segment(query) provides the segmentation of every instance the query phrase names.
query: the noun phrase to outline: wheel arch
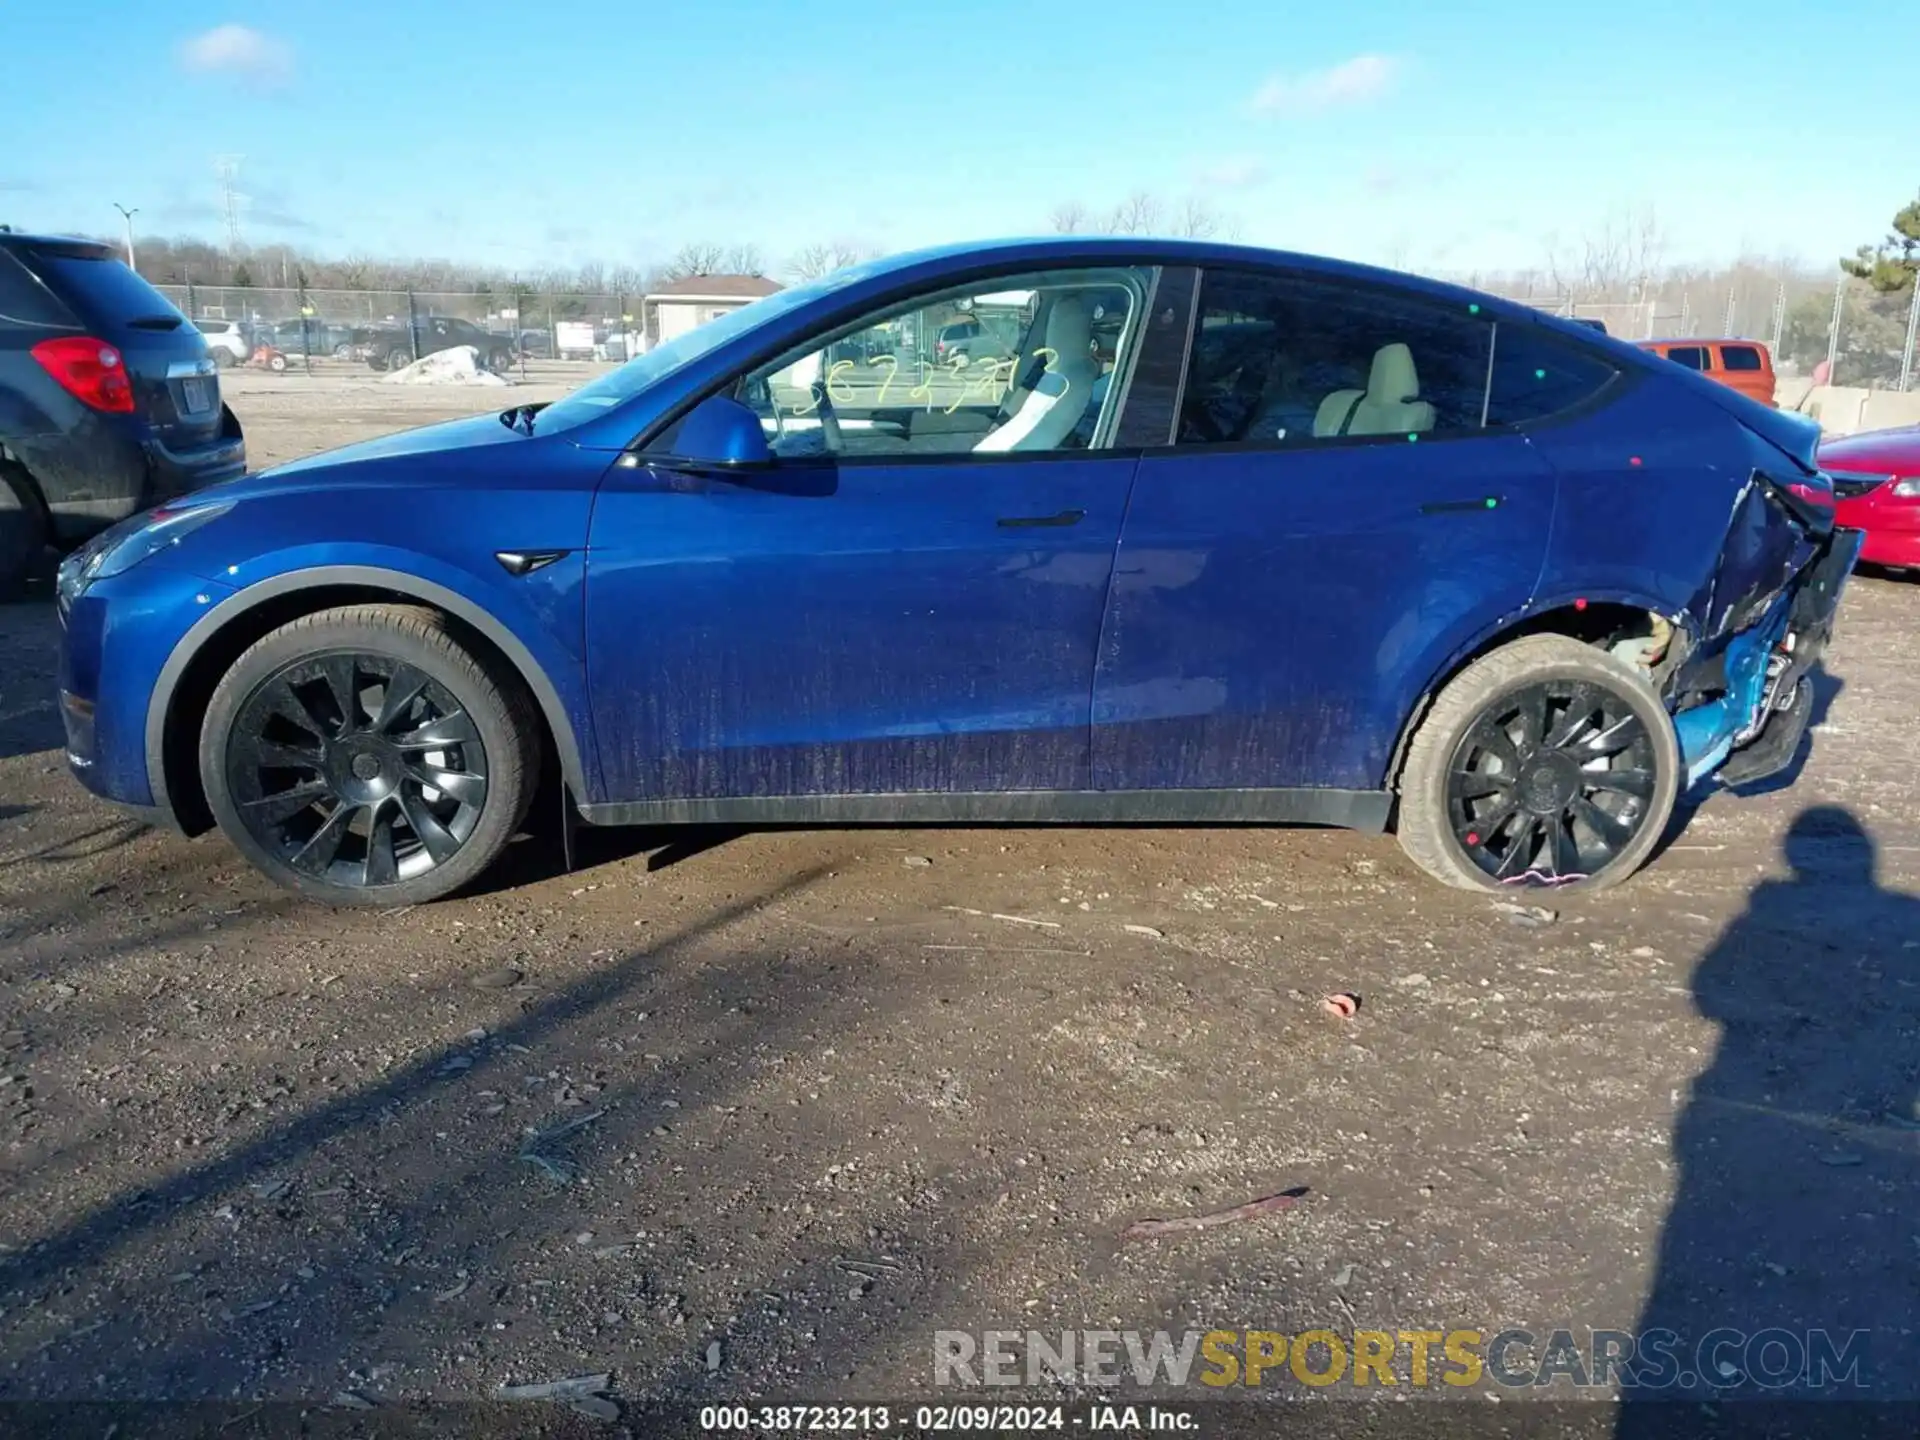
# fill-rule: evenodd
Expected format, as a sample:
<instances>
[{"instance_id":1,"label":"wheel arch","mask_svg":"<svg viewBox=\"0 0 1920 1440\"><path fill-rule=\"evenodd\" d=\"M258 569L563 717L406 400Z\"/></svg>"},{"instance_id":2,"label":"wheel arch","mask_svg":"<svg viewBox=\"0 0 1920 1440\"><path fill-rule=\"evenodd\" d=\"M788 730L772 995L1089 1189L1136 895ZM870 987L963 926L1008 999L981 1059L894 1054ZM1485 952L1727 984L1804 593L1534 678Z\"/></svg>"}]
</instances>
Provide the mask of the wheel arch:
<instances>
[{"instance_id":1,"label":"wheel arch","mask_svg":"<svg viewBox=\"0 0 1920 1440\"><path fill-rule=\"evenodd\" d=\"M1647 629L1655 617L1674 623L1674 609L1640 595L1623 594L1571 597L1503 619L1448 655L1434 672L1401 722L1382 787L1397 795L1409 744L1440 691L1467 667L1485 655L1516 640L1536 634L1561 634L1593 645L1624 630ZM1688 622L1683 618L1674 628L1685 629Z\"/></svg>"},{"instance_id":2,"label":"wheel arch","mask_svg":"<svg viewBox=\"0 0 1920 1440\"><path fill-rule=\"evenodd\" d=\"M577 801L590 797L580 745L566 706L544 668L514 633L475 602L444 586L414 575L371 566L334 565L298 570L264 580L227 598L201 618L172 650L154 685L146 715L145 758L154 806L190 836L212 829L213 819L201 789L197 759L200 719L221 675L244 650L276 627L317 610L350 603L411 603L429 606L447 616L465 641L493 655L519 677L534 701L562 778Z\"/></svg>"}]
</instances>

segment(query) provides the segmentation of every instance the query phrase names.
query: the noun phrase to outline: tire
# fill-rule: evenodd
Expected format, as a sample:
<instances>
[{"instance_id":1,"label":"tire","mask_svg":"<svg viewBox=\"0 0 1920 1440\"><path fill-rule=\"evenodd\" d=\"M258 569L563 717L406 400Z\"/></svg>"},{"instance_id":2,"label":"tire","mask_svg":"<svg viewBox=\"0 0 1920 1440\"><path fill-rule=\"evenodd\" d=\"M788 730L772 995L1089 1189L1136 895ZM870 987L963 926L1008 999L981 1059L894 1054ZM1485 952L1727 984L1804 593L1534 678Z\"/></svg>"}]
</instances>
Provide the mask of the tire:
<instances>
[{"instance_id":1,"label":"tire","mask_svg":"<svg viewBox=\"0 0 1920 1440\"><path fill-rule=\"evenodd\" d=\"M222 347L211 349L210 355L217 369L223 370L230 367L236 361L231 351Z\"/></svg>"},{"instance_id":2,"label":"tire","mask_svg":"<svg viewBox=\"0 0 1920 1440\"><path fill-rule=\"evenodd\" d=\"M284 355L276 354L270 358L268 364L271 371L275 373L283 373L289 368L289 362Z\"/></svg>"},{"instance_id":3,"label":"tire","mask_svg":"<svg viewBox=\"0 0 1920 1440\"><path fill-rule=\"evenodd\" d=\"M45 515L32 482L23 472L0 461L0 599L15 595L38 568L45 557L48 536Z\"/></svg>"},{"instance_id":4,"label":"tire","mask_svg":"<svg viewBox=\"0 0 1920 1440\"><path fill-rule=\"evenodd\" d=\"M397 371L413 363L413 357L406 349L394 348L388 353L386 368L389 372Z\"/></svg>"},{"instance_id":5,"label":"tire","mask_svg":"<svg viewBox=\"0 0 1920 1440\"><path fill-rule=\"evenodd\" d=\"M1501 892L1535 883L1600 891L1633 875L1659 843L1682 786L1682 765L1671 717L1640 671L1626 662L1566 636L1539 635L1515 640L1472 663L1442 689L1411 739L1399 784L1398 838L1404 851L1421 869L1452 887ZM1543 696L1537 719L1527 718Z\"/></svg>"},{"instance_id":6,"label":"tire","mask_svg":"<svg viewBox=\"0 0 1920 1440\"><path fill-rule=\"evenodd\" d=\"M344 361L352 358L352 348L350 344L342 343L334 346L332 352L333 358Z\"/></svg>"},{"instance_id":7,"label":"tire","mask_svg":"<svg viewBox=\"0 0 1920 1440\"><path fill-rule=\"evenodd\" d=\"M506 351L496 351L491 354L488 361L488 368L495 374L504 376L510 373L513 367L513 357Z\"/></svg>"},{"instance_id":8,"label":"tire","mask_svg":"<svg viewBox=\"0 0 1920 1440\"><path fill-rule=\"evenodd\" d=\"M491 865L522 823L538 776L538 721L519 678L472 654L453 637L437 612L411 606L355 605L326 610L289 622L252 645L228 671L213 694L201 730L198 765L210 808L221 829L248 860L283 888L340 907L422 904L463 888ZM390 718L380 714L397 688L401 696Z\"/></svg>"}]
</instances>

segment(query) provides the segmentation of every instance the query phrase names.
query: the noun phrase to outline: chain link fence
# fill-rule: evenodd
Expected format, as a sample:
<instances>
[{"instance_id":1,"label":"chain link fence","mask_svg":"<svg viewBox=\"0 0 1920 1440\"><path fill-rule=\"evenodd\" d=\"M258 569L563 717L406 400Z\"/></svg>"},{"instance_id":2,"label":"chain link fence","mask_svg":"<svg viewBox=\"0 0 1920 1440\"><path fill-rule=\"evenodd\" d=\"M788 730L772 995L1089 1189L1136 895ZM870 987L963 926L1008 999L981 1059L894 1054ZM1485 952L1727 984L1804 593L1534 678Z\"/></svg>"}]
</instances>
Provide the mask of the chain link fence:
<instances>
[{"instance_id":1,"label":"chain link fence","mask_svg":"<svg viewBox=\"0 0 1920 1440\"><path fill-rule=\"evenodd\" d=\"M453 345L472 344L486 364L517 363L527 359L623 360L640 349L639 296L610 293L531 293L160 285L155 287L195 323L236 337L239 344L226 347L224 359L277 354L305 374L344 363L385 371Z\"/></svg>"},{"instance_id":2,"label":"chain link fence","mask_svg":"<svg viewBox=\"0 0 1920 1440\"><path fill-rule=\"evenodd\" d=\"M1602 321L1612 335L1632 341L1669 338L1723 338L1759 341L1769 346L1780 374L1811 377L1824 366L1823 378L1831 385L1894 391L1920 390L1920 292L1884 294L1864 280L1844 274L1827 283L1800 273L1783 277L1756 270L1704 283L1675 279L1647 285L1636 298L1582 297L1517 289L1498 291L1510 298L1556 314Z\"/></svg>"},{"instance_id":3,"label":"chain link fence","mask_svg":"<svg viewBox=\"0 0 1920 1440\"><path fill-rule=\"evenodd\" d=\"M641 296L615 293L451 292L161 285L157 287L194 321L229 322L238 341L226 352L237 360L267 346L307 373L348 364L382 371L456 344L472 344L492 367L529 360L623 360L644 347ZM1729 277L1693 278L1678 276L1631 286L1627 295L1555 293L1482 285L1548 312L1603 322L1610 334L1632 341L1660 338L1740 338L1766 343L1782 375L1811 376L1824 364L1827 384L1886 390L1920 390L1920 354L1916 354L1920 294L1882 294L1854 276L1828 281L1743 267Z\"/></svg>"}]
</instances>

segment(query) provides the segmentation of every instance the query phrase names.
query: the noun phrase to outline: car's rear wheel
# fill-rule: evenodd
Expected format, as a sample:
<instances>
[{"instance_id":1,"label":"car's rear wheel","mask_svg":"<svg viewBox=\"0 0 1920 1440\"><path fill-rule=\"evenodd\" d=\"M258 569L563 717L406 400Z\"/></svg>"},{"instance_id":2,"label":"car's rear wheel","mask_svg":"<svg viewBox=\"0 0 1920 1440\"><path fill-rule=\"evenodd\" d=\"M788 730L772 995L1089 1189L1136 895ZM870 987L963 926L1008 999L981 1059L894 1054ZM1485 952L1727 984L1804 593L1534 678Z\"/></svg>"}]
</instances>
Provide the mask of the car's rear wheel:
<instances>
[{"instance_id":1,"label":"car's rear wheel","mask_svg":"<svg viewBox=\"0 0 1920 1440\"><path fill-rule=\"evenodd\" d=\"M217 686L203 723L199 757L203 784L216 821L244 855L279 885L336 905L401 905L437 899L469 883L495 860L523 819L537 774L537 724L522 685L461 646L435 612L411 607L364 605L331 609L290 622L247 649Z\"/></svg>"},{"instance_id":2,"label":"car's rear wheel","mask_svg":"<svg viewBox=\"0 0 1920 1440\"><path fill-rule=\"evenodd\" d=\"M347 343L339 343L334 346L332 352L334 358L340 360L349 360L352 355L352 346Z\"/></svg>"},{"instance_id":3,"label":"car's rear wheel","mask_svg":"<svg viewBox=\"0 0 1920 1440\"><path fill-rule=\"evenodd\" d=\"M14 594L34 572L43 558L48 539L45 518L30 480L11 465L0 461L0 599Z\"/></svg>"},{"instance_id":4,"label":"car's rear wheel","mask_svg":"<svg viewBox=\"0 0 1920 1440\"><path fill-rule=\"evenodd\" d=\"M1442 689L1410 742L1399 788L1398 836L1403 849L1422 869L1451 886L1485 890L1577 884L1586 890L1608 887L1634 874L1658 844L1681 788L1682 768L1675 731L1666 709L1640 672L1614 656L1568 637L1542 634L1512 642L1472 663Z\"/></svg>"},{"instance_id":5,"label":"car's rear wheel","mask_svg":"<svg viewBox=\"0 0 1920 1440\"><path fill-rule=\"evenodd\" d=\"M397 347L388 352L386 367L389 372L398 371L413 363L413 357L407 350Z\"/></svg>"}]
</instances>

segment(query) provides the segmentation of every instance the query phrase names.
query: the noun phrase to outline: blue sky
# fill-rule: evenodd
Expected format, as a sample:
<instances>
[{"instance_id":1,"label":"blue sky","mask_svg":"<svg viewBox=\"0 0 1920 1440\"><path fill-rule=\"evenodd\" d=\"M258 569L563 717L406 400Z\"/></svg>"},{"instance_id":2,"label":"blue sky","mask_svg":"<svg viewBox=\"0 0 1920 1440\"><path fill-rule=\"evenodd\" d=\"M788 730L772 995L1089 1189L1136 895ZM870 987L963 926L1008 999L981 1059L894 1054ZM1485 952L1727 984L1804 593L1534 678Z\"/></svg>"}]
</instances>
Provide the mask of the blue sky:
<instances>
[{"instance_id":1,"label":"blue sky","mask_svg":"<svg viewBox=\"0 0 1920 1440\"><path fill-rule=\"evenodd\" d=\"M141 231L220 235L215 155L240 154L248 242L291 242L332 254L439 255L511 266L659 260L687 240L757 243L773 265L805 243L850 238L891 250L948 239L1041 231L1063 201L1102 211L1137 189L1231 214L1248 241L1431 269L1515 269L1631 210L1656 212L1672 259L1714 261L1746 251L1827 261L1883 233L1891 213L1920 190L1920 158L1891 138L1912 91L1920 8L1882 7L1869 45L1850 41L1840 17L1785 0L1622 0L1578 6L1491 0L1358 0L1305 7L1258 0L1067 5L1038 0L711 0L662 4L633 0L340 0L212 6L144 0L0 0L8 76L0 100L0 218L21 227L118 233L114 202L140 206Z\"/></svg>"}]
</instances>

